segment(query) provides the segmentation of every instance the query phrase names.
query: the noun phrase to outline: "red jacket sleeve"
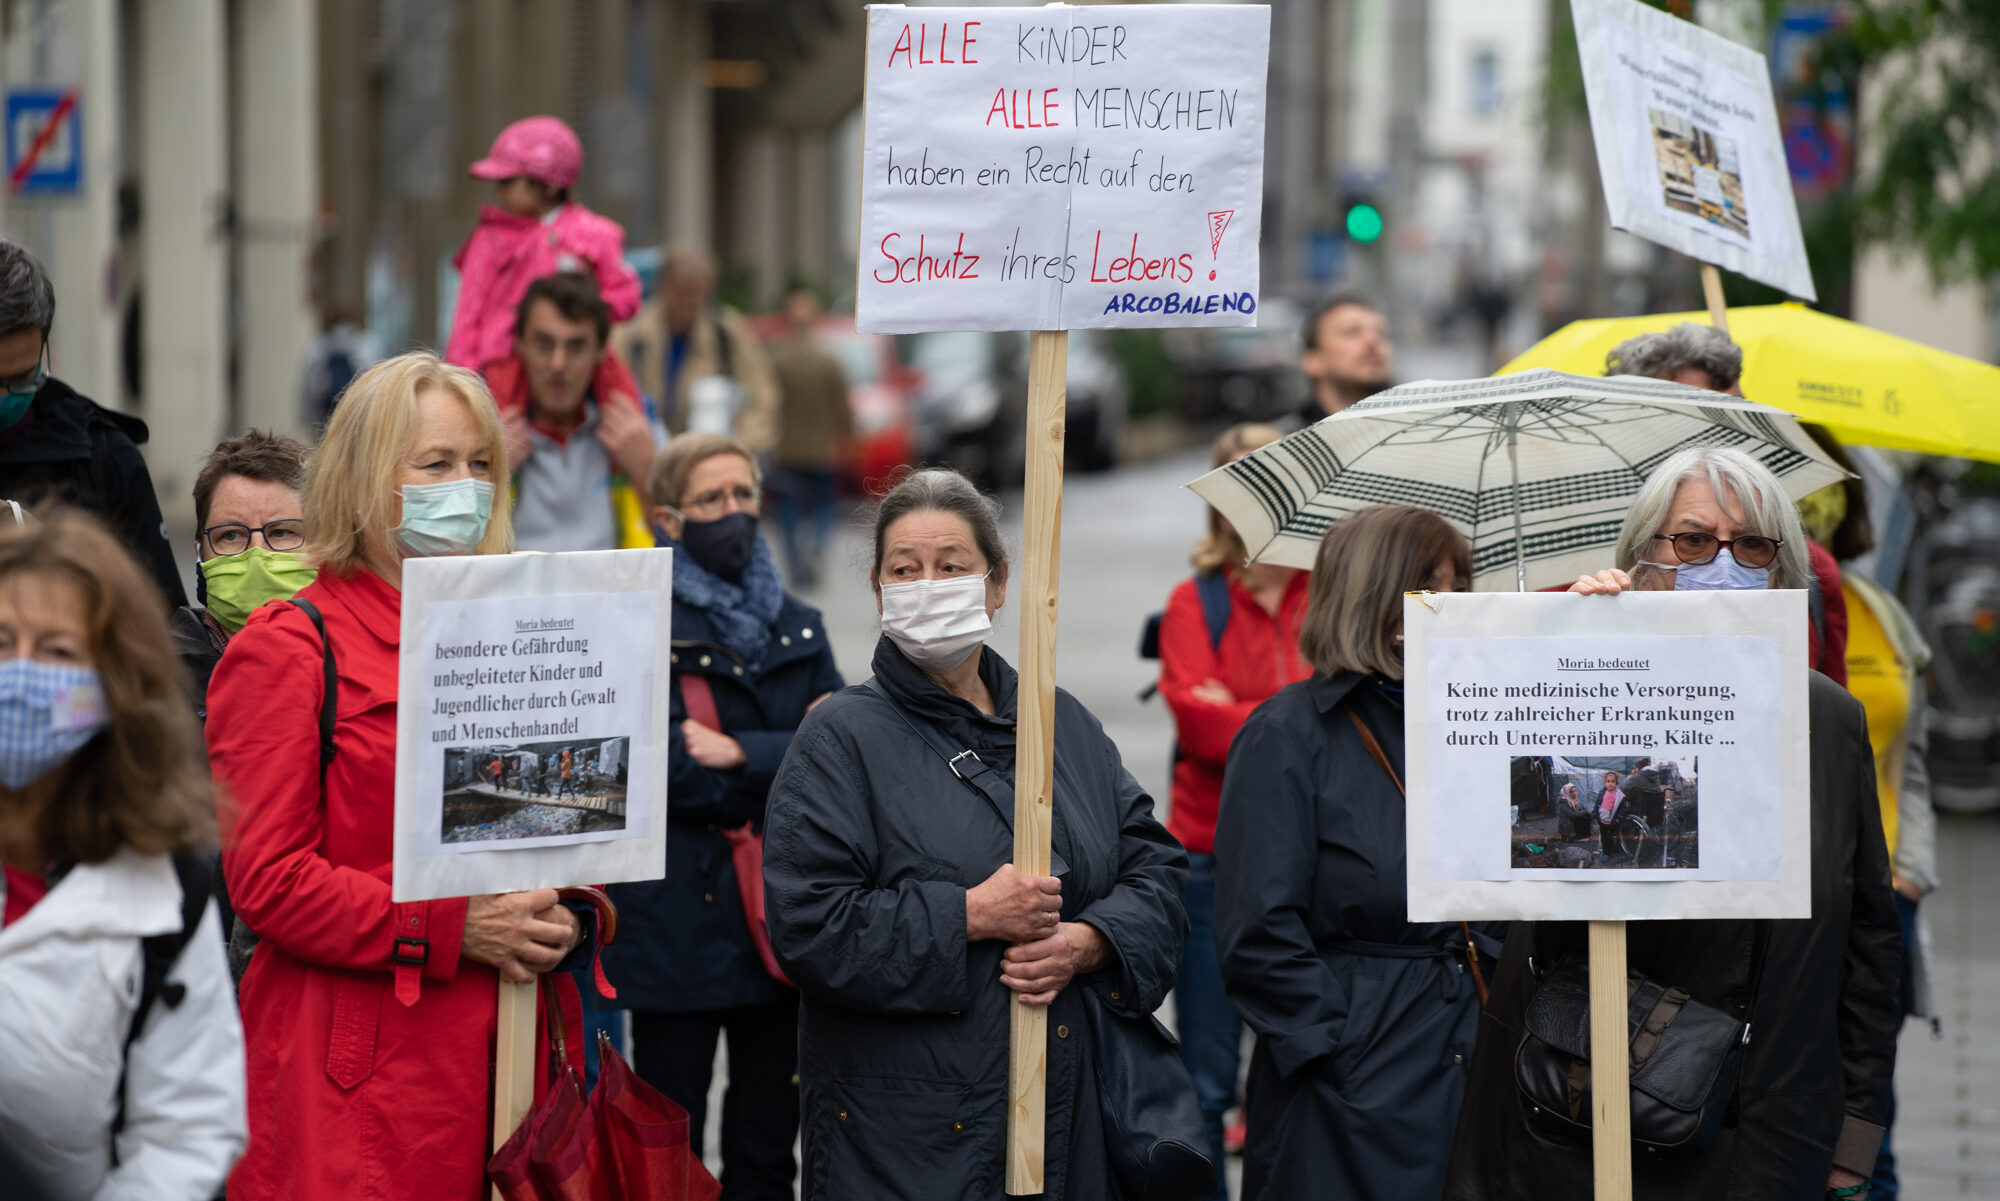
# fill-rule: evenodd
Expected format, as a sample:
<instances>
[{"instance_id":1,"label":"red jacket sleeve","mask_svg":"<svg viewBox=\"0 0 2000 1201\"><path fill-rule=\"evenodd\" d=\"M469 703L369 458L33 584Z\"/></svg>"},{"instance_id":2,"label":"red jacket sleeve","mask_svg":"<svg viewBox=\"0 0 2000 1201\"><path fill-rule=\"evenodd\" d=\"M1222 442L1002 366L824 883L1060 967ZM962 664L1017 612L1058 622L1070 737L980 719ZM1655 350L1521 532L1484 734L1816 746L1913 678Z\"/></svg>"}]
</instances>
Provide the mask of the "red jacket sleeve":
<instances>
[{"instance_id":1,"label":"red jacket sleeve","mask_svg":"<svg viewBox=\"0 0 2000 1201\"><path fill-rule=\"evenodd\" d=\"M1848 618L1840 568L1830 551L1816 543L1809 542L1810 562L1816 578L1815 585L1823 599L1824 609L1823 620L1824 636L1817 639L1817 658L1812 666L1844 687L1847 683L1846 648L1848 637Z\"/></svg>"},{"instance_id":2,"label":"red jacket sleeve","mask_svg":"<svg viewBox=\"0 0 2000 1201\"><path fill-rule=\"evenodd\" d=\"M464 898L398 904L391 901L391 864L368 870L334 864L320 852L326 833L319 786L320 641L306 616L287 604L257 611L230 643L211 680L206 731L211 767L223 794L223 866L231 902L253 931L298 959L339 968L392 971L397 938L418 938L429 943L423 975L448 981L458 969L466 907ZM378 796L355 802L380 806L384 821L392 820L394 780L382 779Z\"/></svg>"},{"instance_id":3,"label":"red jacket sleeve","mask_svg":"<svg viewBox=\"0 0 2000 1201\"><path fill-rule=\"evenodd\" d=\"M1243 701L1222 707L1194 697L1193 689L1207 679L1222 679L1221 661L1210 641L1206 620L1194 582L1190 579L1179 584L1170 596L1162 620L1160 635L1160 691L1174 717L1179 750L1183 756L1221 768L1227 759L1230 743L1259 702Z\"/></svg>"}]
</instances>

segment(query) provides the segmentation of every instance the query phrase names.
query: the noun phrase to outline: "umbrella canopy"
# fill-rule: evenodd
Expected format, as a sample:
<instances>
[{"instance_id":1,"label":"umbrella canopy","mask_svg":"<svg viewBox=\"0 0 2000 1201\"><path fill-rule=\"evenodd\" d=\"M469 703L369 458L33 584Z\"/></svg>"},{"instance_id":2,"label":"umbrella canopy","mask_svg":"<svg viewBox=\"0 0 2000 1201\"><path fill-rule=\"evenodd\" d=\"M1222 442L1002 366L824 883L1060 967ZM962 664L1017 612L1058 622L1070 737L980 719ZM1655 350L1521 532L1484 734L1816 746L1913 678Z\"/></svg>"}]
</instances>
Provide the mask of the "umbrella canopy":
<instances>
[{"instance_id":1,"label":"umbrella canopy","mask_svg":"<svg viewBox=\"0 0 2000 1201\"><path fill-rule=\"evenodd\" d=\"M1683 385L1633 377L1593 378L1538 370L1464 382L1421 381L1393 388L1223 466L1189 485L1234 524L1254 560L1310 569L1321 538L1336 520L1368 506L1405 503L1444 516L1472 542L1476 590L1552 587L1607 565L1628 505L1649 473L1670 455L1693 445L1743 449L1771 469L1795 499L1846 477L1783 411Z\"/></svg>"},{"instance_id":2,"label":"umbrella canopy","mask_svg":"<svg viewBox=\"0 0 2000 1201\"><path fill-rule=\"evenodd\" d=\"M1730 309L1729 334L1745 352L1741 389L1746 397L1825 425L1843 442L2000 462L2000 367L1956 355L1791 303ZM1686 321L1709 324L1705 312L1575 321L1545 338L1501 370L1512 373L1538 367L1589 375L1602 374L1607 352L1630 336L1667 329Z\"/></svg>"}]
</instances>

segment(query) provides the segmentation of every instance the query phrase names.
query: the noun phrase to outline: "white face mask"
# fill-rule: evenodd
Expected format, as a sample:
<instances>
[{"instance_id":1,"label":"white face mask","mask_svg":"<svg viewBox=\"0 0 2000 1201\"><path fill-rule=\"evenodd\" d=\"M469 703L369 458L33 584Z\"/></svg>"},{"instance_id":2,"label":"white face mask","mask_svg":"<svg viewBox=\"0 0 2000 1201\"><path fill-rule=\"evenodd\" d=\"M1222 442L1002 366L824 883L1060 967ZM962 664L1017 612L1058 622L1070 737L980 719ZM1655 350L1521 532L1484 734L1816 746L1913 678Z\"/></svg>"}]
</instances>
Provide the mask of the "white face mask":
<instances>
[{"instance_id":1,"label":"white face mask","mask_svg":"<svg viewBox=\"0 0 2000 1201\"><path fill-rule=\"evenodd\" d=\"M1705 564L1668 564L1645 561L1644 565L1674 572L1674 591L1742 590L1764 590L1770 586L1770 566L1752 568L1737 563L1730 548L1720 548L1715 558Z\"/></svg>"},{"instance_id":2,"label":"white face mask","mask_svg":"<svg viewBox=\"0 0 2000 1201\"><path fill-rule=\"evenodd\" d=\"M983 642L993 627L986 608L986 574L974 577L910 581L879 585L883 631L913 663L931 674L943 674L960 666Z\"/></svg>"}]
</instances>

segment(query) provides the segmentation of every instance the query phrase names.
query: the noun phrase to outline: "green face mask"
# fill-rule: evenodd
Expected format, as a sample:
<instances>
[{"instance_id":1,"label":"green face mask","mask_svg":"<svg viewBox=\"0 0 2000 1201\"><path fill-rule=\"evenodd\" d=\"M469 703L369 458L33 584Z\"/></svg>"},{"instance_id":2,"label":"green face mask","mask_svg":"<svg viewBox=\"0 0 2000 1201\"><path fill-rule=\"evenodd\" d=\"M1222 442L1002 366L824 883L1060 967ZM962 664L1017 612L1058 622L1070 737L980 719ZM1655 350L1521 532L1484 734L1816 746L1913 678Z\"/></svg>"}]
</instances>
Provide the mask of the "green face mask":
<instances>
[{"instance_id":1,"label":"green face mask","mask_svg":"<svg viewBox=\"0 0 2000 1201\"><path fill-rule=\"evenodd\" d=\"M316 578L316 570L302 562L295 553L271 551L256 545L238 554L208 559L199 564L207 612L232 636L241 629L251 612L272 599L288 599Z\"/></svg>"}]
</instances>

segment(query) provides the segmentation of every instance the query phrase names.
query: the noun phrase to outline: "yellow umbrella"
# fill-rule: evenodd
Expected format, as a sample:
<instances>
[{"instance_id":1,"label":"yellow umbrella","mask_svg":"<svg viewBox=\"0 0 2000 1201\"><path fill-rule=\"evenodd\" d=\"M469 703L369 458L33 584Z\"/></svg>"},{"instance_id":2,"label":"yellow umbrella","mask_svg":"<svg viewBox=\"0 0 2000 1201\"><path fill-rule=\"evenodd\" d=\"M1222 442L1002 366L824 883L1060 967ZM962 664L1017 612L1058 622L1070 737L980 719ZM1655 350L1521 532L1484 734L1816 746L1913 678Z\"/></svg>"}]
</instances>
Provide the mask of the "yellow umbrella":
<instances>
[{"instance_id":1,"label":"yellow umbrella","mask_svg":"<svg viewBox=\"0 0 2000 1201\"><path fill-rule=\"evenodd\" d=\"M2000 367L1939 350L1791 303L1730 309L1729 333L1745 352L1741 390L1749 400L1769 404L1828 427L1842 442L2000 462ZM1542 367L1580 374L1603 374L1606 353L1627 337L1669 328L1684 321L1709 324L1706 312L1576 321L1558 330L1500 369L1501 374Z\"/></svg>"}]
</instances>

